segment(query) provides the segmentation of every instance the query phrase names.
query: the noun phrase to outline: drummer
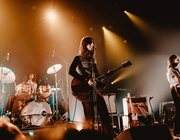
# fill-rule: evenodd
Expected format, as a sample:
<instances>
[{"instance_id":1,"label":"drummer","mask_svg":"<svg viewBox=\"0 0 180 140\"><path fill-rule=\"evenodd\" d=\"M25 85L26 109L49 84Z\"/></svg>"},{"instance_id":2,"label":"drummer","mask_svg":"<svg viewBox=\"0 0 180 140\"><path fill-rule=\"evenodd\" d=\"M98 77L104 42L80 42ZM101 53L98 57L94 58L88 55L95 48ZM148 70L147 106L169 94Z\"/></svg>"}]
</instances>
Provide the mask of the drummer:
<instances>
[{"instance_id":1,"label":"drummer","mask_svg":"<svg viewBox=\"0 0 180 140\"><path fill-rule=\"evenodd\" d=\"M21 83L22 84L24 84L30 86L30 88L28 92L33 96L36 94L37 88L37 84L38 83L34 82L34 77L35 77L33 73L30 73L28 79Z\"/></svg>"},{"instance_id":2,"label":"drummer","mask_svg":"<svg viewBox=\"0 0 180 140\"><path fill-rule=\"evenodd\" d=\"M34 77L35 77L33 73L30 73L28 79L27 78L21 83L16 86L16 91L15 95L10 95L8 98L6 108L6 112L14 115L17 116L19 115L23 107L25 106L26 102L32 100L30 99L34 99L34 94L35 96L37 88L37 84L38 83L34 82Z\"/></svg>"}]
</instances>

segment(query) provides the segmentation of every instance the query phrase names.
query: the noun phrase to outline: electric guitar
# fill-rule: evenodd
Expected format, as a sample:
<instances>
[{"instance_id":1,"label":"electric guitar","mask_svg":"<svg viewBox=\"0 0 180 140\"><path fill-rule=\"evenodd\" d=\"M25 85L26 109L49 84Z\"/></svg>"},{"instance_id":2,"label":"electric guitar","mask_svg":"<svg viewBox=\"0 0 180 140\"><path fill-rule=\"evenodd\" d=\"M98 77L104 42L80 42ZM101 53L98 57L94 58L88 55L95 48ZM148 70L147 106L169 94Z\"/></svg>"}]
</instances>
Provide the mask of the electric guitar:
<instances>
[{"instance_id":1,"label":"electric guitar","mask_svg":"<svg viewBox=\"0 0 180 140\"><path fill-rule=\"evenodd\" d=\"M92 91L93 87L89 85L86 81L82 81L78 79L74 78L73 79L71 83L72 94L78 99L81 101L91 101L92 99ZM96 83L97 89L102 88L103 88L107 85L106 84L101 82L101 80L107 77L110 77L116 72L122 68L125 68L130 66L133 64L129 61L126 61L124 62L118 67L114 69L108 71L107 73L96 78Z\"/></svg>"}]
</instances>

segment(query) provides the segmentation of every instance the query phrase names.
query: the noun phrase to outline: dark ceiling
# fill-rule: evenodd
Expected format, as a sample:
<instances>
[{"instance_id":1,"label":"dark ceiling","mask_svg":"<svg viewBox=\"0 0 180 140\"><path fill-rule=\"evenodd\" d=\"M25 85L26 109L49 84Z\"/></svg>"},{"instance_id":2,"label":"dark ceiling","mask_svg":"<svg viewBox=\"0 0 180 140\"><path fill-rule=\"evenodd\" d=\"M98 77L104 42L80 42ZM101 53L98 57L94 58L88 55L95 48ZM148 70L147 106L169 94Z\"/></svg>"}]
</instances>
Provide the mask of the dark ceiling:
<instances>
[{"instance_id":1,"label":"dark ceiling","mask_svg":"<svg viewBox=\"0 0 180 140\"><path fill-rule=\"evenodd\" d=\"M100 31L102 26L106 26L108 28L112 31L120 35L133 45L135 50L139 53L145 53L153 51L151 44L151 40L141 32L135 27L124 12L124 10L128 11L132 13L141 18L157 29L165 32L169 30L173 30L177 31L180 30L180 19L179 12L180 14L179 1L177 0L111 0L44 0L8 0L4 3L10 7L9 12L10 11L18 18L0 27L2 31L1 36L5 37L11 34L12 29L5 30L4 28L11 26L17 26L19 27L13 30L18 34L18 37L13 37L13 34L6 43L1 37L0 41L5 43L0 43L1 51L1 61L8 51L11 55L11 62L6 63L4 64L9 66L16 71L17 68L24 69L24 70L17 72L18 77L23 77L19 75L26 72L35 71L40 78L41 73L45 73L48 66L45 67L42 62L44 61L52 55L52 52L55 47L50 48L48 47L54 40L48 40L49 38L42 33L40 29L41 25L35 26L39 22L36 17L40 16L40 11L44 3L45 5L52 4L58 7L62 7L70 13L68 18L72 18L75 20L70 20L71 24L77 23L79 22L77 18L81 17L81 24L85 24L86 30L84 34L88 33L102 40L102 35ZM75 45L79 45L79 40L82 35L74 36L76 42ZM47 40L50 41L38 47L37 41L42 41L46 42ZM63 57L67 59L64 55L72 49L70 47L65 53L61 51ZM19 48L12 46L16 44L20 45ZM27 61L27 56L34 58ZM68 56L68 63L72 60L72 55L70 59ZM93 32L88 30L93 27ZM80 30L77 26L76 31ZM66 29L71 28L67 26ZM18 56L20 58L15 58ZM7 43L11 43L10 45Z\"/></svg>"}]
</instances>

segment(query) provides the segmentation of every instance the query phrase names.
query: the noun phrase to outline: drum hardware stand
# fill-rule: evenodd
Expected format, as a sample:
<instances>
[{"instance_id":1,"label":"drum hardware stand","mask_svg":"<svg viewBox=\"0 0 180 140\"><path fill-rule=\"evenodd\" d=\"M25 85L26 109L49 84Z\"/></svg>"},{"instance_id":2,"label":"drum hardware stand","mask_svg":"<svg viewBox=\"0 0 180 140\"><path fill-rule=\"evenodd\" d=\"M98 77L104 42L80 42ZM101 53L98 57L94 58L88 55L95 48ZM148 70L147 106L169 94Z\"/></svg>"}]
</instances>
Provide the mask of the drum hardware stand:
<instances>
[{"instance_id":1,"label":"drum hardware stand","mask_svg":"<svg viewBox=\"0 0 180 140\"><path fill-rule=\"evenodd\" d=\"M54 92L55 96L55 100L54 98L54 94L53 97L53 113L52 117L55 115L56 120L58 120L60 115L60 117L62 116L59 114L58 101L58 95L57 84L58 86L57 77L57 73L54 74L55 78L55 94ZM60 118L60 123L61 121L61 120ZM54 101L55 101L55 102L54 103Z\"/></svg>"},{"instance_id":2,"label":"drum hardware stand","mask_svg":"<svg viewBox=\"0 0 180 140\"><path fill-rule=\"evenodd\" d=\"M52 103L53 101L52 111L55 112L55 104L54 106L55 102L55 95L53 94L55 94L53 90L52 97ZM53 85L53 87L54 87L54 86Z\"/></svg>"}]
</instances>

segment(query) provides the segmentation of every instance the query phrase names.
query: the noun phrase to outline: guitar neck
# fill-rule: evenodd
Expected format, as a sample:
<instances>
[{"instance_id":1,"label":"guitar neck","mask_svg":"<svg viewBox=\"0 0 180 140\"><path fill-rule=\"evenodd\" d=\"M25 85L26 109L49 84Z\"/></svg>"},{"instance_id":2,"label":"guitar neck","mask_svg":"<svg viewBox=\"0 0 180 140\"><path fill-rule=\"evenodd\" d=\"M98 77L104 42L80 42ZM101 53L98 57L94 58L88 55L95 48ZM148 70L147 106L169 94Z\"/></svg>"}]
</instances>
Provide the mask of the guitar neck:
<instances>
[{"instance_id":1,"label":"guitar neck","mask_svg":"<svg viewBox=\"0 0 180 140\"><path fill-rule=\"evenodd\" d=\"M123 68L125 68L132 65L133 64L129 61L126 61L124 62L118 67L108 71L107 73L99 77L98 78L98 79L102 79L106 77L111 77L114 73Z\"/></svg>"}]
</instances>

